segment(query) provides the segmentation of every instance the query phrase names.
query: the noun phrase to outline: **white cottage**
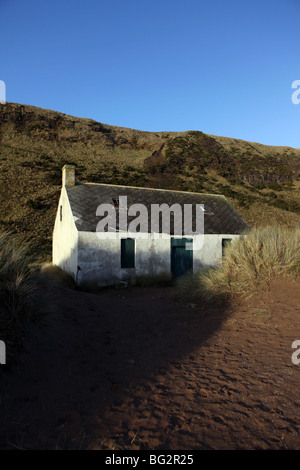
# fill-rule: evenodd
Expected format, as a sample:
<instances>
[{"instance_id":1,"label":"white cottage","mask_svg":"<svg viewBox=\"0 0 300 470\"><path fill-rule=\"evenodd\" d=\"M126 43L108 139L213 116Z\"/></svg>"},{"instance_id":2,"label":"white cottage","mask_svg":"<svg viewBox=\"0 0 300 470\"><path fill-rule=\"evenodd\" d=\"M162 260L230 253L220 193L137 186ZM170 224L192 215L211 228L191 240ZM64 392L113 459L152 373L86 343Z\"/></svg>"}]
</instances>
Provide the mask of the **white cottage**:
<instances>
[{"instance_id":1,"label":"white cottage","mask_svg":"<svg viewBox=\"0 0 300 470\"><path fill-rule=\"evenodd\" d=\"M72 276L78 284L89 282L96 283L100 286L111 285L117 282L130 280L134 283L137 277L147 275L153 276L165 273L179 276L188 271L195 272L202 267L215 265L222 257L226 244L240 236L241 233L250 228L248 224L230 204L224 196L178 191L142 188L105 184L80 183L75 181L75 166L66 164L63 168L62 188L53 233L53 263ZM161 221L155 238L150 234L151 222L151 208L153 204L159 207L163 204L169 207L175 204L183 209L189 204L193 206L200 205L204 211L204 226L203 245L201 249L191 249L200 235L192 234L178 236L174 230L174 218L171 211L171 229L166 235ZM141 239L141 233L135 233L131 230L132 212L136 204L142 204L149 212L149 227L145 236ZM99 237L99 221L103 219L104 212L99 211L98 207L107 208L111 207L115 214L111 214L111 225L116 220L115 228L107 225L107 231L111 231L110 238ZM124 208L119 205L120 197L127 200L126 215L131 213L125 229L120 229L119 219Z\"/></svg>"}]
</instances>

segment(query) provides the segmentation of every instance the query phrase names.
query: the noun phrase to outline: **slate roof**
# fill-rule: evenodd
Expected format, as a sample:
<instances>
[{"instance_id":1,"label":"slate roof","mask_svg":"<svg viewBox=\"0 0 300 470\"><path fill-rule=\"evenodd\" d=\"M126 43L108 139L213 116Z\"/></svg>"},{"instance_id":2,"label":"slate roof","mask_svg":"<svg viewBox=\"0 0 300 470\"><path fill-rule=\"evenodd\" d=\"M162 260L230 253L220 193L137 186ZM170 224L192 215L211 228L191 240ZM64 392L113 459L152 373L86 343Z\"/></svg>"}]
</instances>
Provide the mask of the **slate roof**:
<instances>
[{"instance_id":1,"label":"slate roof","mask_svg":"<svg viewBox=\"0 0 300 470\"><path fill-rule=\"evenodd\" d=\"M248 224L233 207L223 195L216 195L178 191L132 187L104 184L78 183L72 187L66 187L67 192L76 225L78 231L84 231L95 232L97 224L101 220L101 216L96 216L96 210L99 205L104 203L113 204L113 199L118 200L120 196L127 196L128 207L135 203L139 203L143 204L147 207L149 215L149 230L151 226L150 222L151 204L160 204L167 203L169 206L175 203L179 203L183 210L183 204L193 204L193 214L195 214L195 204L204 204L205 210L204 229L204 233L209 234L239 234L251 227ZM195 224L193 224L193 230L195 230ZM127 221L131 222L129 216Z\"/></svg>"}]
</instances>

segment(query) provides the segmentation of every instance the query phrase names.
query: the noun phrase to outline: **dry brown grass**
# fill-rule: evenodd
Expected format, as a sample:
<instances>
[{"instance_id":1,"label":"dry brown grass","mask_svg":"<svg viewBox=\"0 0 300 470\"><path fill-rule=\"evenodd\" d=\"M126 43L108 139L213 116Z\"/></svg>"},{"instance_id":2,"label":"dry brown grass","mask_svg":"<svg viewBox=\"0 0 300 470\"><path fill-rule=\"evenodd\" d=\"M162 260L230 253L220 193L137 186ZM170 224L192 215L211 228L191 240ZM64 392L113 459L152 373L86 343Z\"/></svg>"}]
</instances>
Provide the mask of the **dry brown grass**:
<instances>
[{"instance_id":1,"label":"dry brown grass","mask_svg":"<svg viewBox=\"0 0 300 470\"><path fill-rule=\"evenodd\" d=\"M217 267L207 269L194 275L189 275L178 280L178 286L182 295L188 295L192 292L194 297L200 297L209 302L234 300L238 298L248 298L263 290L268 290L273 282L281 278L295 279L299 274L300 270L300 228L292 230L275 226L252 230L231 244L227 249L221 263Z\"/></svg>"},{"instance_id":2,"label":"dry brown grass","mask_svg":"<svg viewBox=\"0 0 300 470\"><path fill-rule=\"evenodd\" d=\"M23 329L28 316L32 294L35 288L34 272L30 265L30 259L28 256L28 247L18 245L8 232L0 234L0 331L1 340L6 343L8 357L8 361L13 357L16 351L22 344Z\"/></svg>"}]
</instances>

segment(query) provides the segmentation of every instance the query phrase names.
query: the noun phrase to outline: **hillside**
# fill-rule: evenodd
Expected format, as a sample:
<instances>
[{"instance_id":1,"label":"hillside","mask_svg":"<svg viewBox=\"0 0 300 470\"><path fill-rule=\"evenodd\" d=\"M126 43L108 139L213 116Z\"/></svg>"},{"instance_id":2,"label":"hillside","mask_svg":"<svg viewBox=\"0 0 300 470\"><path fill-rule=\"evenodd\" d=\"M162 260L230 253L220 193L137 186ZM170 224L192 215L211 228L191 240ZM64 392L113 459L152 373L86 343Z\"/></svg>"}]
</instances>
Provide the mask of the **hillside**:
<instances>
[{"instance_id":1,"label":"hillside","mask_svg":"<svg viewBox=\"0 0 300 470\"><path fill-rule=\"evenodd\" d=\"M77 168L77 178L82 181L111 183L149 187L155 187L224 194L253 226L272 224L294 226L300 223L300 149L269 146L231 138L208 135L199 131L173 132L148 132L106 125L89 119L73 117L60 113L31 106L8 103L0 106L0 230L9 230L32 242L34 249L42 259L50 258L52 232L61 183L61 168L66 163L75 163Z\"/></svg>"}]
</instances>

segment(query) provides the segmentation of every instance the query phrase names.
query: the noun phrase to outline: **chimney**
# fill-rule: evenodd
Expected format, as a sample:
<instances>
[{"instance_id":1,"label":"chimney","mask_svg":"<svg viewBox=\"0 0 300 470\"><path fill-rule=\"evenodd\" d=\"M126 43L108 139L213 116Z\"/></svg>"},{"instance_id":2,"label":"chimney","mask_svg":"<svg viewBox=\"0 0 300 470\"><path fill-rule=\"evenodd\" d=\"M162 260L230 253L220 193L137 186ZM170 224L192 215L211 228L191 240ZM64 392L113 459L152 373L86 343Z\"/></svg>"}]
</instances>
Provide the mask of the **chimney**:
<instances>
[{"instance_id":1,"label":"chimney","mask_svg":"<svg viewBox=\"0 0 300 470\"><path fill-rule=\"evenodd\" d=\"M75 186L75 165L64 165L62 169L62 186L64 187L68 187Z\"/></svg>"}]
</instances>

